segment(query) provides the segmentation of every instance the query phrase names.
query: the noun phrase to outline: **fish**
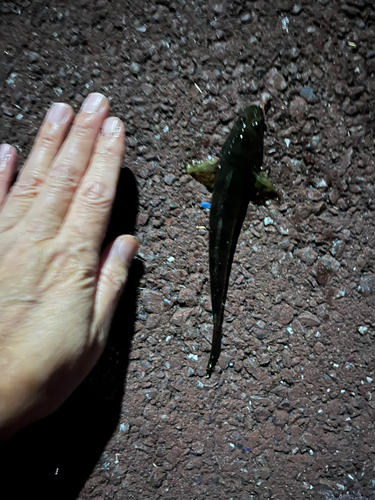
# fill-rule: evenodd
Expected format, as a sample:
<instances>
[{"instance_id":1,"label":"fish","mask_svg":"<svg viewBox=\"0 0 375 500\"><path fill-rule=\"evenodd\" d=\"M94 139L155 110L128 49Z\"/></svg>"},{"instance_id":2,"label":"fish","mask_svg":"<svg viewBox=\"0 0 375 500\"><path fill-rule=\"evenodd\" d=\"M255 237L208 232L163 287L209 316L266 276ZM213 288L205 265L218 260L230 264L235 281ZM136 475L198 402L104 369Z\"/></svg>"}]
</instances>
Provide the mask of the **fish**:
<instances>
[{"instance_id":1,"label":"fish","mask_svg":"<svg viewBox=\"0 0 375 500\"><path fill-rule=\"evenodd\" d=\"M270 198L280 198L278 193L267 176L261 169L263 161L263 147L265 127L264 113L262 107L255 105L251 105L242 112L230 132L221 150L219 161L211 159L201 163L187 166L187 172L204 185L212 192L211 206L209 220L209 267L213 320L213 331L211 351L205 376L210 377L220 356L222 336L222 326L230 273L236 246L249 203L253 202L259 204Z\"/></svg>"}]
</instances>

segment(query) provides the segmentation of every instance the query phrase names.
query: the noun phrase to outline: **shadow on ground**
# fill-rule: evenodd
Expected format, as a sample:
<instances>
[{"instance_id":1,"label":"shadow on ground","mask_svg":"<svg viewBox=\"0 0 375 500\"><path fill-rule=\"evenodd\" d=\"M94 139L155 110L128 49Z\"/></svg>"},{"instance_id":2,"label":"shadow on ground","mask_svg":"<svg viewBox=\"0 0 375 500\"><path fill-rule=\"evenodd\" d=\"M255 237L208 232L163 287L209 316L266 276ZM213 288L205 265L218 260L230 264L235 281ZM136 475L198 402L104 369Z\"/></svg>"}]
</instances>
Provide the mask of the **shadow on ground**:
<instances>
[{"instance_id":1,"label":"shadow on ground","mask_svg":"<svg viewBox=\"0 0 375 500\"><path fill-rule=\"evenodd\" d=\"M99 458L108 440L113 433L118 423L124 391L130 344L133 336L136 310L136 293L139 281L143 273L143 264L136 260L131 268L126 289L119 303L115 316L106 348L95 368L61 408L51 416L31 426L15 436L2 447L0 459L2 491L12 491L12 498L27 498L33 495L39 499L72 500L76 498ZM122 169L111 220L103 247L121 233L133 233L138 207L138 198L135 178L129 169ZM5 499L11 497L1 496Z\"/></svg>"}]
</instances>

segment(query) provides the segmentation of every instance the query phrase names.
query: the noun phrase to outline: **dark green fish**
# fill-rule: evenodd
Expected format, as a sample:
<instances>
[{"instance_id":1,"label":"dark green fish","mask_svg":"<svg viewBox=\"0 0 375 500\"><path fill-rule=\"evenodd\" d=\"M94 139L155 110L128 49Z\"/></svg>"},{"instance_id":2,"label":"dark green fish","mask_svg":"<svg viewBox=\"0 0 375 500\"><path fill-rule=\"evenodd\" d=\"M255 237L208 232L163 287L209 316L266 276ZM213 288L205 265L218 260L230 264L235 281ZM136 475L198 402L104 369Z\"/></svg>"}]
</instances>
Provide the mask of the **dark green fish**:
<instances>
[{"instance_id":1,"label":"dark green fish","mask_svg":"<svg viewBox=\"0 0 375 500\"><path fill-rule=\"evenodd\" d=\"M231 267L238 238L246 213L249 202L260 203L266 199L278 196L269 179L261 170L263 158L263 140L265 128L263 109L259 106L251 105L240 116L231 131L222 148L219 162L210 161L188 166L187 171L208 188L213 191L210 214L209 249L209 260L213 321L213 336L211 352L206 374L209 378L220 355L221 347L223 315Z\"/></svg>"}]
</instances>

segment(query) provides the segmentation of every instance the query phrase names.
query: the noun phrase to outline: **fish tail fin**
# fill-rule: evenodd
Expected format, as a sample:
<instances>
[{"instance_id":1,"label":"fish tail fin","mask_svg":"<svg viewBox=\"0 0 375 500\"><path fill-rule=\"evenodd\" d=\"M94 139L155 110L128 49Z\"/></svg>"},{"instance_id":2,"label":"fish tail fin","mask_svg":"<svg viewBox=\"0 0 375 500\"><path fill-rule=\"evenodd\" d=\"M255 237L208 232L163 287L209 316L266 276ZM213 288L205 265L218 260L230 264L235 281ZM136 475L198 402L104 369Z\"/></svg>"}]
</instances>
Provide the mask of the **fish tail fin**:
<instances>
[{"instance_id":1,"label":"fish tail fin","mask_svg":"<svg viewBox=\"0 0 375 500\"><path fill-rule=\"evenodd\" d=\"M221 350L222 328L222 314L215 314L214 312L213 319L213 333L211 351L206 373L206 377L210 378L211 375L219 358Z\"/></svg>"}]
</instances>

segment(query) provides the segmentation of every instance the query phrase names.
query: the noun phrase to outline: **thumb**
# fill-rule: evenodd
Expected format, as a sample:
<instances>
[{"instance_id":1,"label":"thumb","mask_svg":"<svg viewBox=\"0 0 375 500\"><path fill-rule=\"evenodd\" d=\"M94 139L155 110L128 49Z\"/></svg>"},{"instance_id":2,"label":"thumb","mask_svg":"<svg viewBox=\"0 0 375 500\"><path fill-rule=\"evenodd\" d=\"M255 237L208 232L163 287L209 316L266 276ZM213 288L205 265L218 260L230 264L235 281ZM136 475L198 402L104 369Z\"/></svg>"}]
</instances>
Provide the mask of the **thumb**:
<instances>
[{"instance_id":1,"label":"thumb","mask_svg":"<svg viewBox=\"0 0 375 500\"><path fill-rule=\"evenodd\" d=\"M114 313L118 302L126 283L129 269L132 261L138 249L138 241L134 236L128 235L124 235L119 237L106 248L100 261L98 280L95 300L93 326L93 330L98 337L97 340L103 347L107 337Z\"/></svg>"}]
</instances>

